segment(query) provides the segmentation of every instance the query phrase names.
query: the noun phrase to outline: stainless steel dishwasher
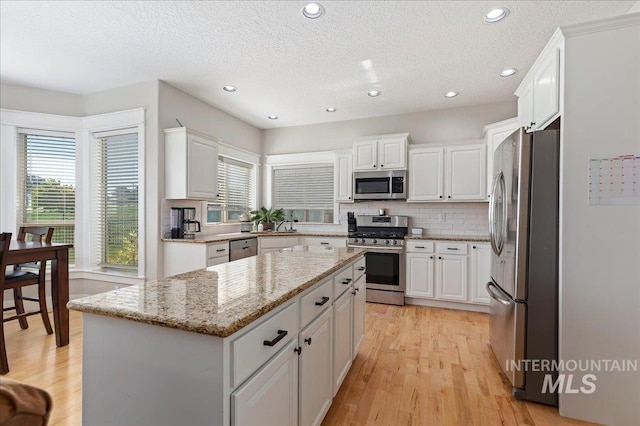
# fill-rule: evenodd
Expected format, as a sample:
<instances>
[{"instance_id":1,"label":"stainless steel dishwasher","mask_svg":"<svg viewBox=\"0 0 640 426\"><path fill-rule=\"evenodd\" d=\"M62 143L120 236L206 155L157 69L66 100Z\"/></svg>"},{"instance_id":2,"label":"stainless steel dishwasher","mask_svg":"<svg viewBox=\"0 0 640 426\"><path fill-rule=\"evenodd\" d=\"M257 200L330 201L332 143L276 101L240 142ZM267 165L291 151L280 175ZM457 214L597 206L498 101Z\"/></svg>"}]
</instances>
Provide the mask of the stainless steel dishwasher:
<instances>
[{"instance_id":1,"label":"stainless steel dishwasher","mask_svg":"<svg viewBox=\"0 0 640 426\"><path fill-rule=\"evenodd\" d=\"M230 241L230 249L229 260L232 261L240 259L257 255L257 237Z\"/></svg>"}]
</instances>

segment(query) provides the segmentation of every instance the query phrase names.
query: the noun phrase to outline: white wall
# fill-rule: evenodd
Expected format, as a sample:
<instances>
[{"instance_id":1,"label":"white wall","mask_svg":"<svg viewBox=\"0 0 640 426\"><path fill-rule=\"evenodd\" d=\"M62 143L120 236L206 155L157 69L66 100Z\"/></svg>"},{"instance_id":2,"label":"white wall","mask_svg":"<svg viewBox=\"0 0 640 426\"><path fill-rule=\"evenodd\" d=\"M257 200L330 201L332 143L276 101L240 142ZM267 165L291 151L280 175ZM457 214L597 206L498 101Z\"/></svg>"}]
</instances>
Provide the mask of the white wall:
<instances>
[{"instance_id":1,"label":"white wall","mask_svg":"<svg viewBox=\"0 0 640 426\"><path fill-rule=\"evenodd\" d=\"M640 154L640 15L635 15L635 25L566 37L565 87L561 171L561 187L560 358L564 360L638 360L640 356L640 205L614 206L589 206L588 201L588 159L625 154ZM595 393L560 394L560 413L565 416L611 425L640 425L640 372L594 372L597 377Z\"/></svg>"},{"instance_id":2,"label":"white wall","mask_svg":"<svg viewBox=\"0 0 640 426\"><path fill-rule=\"evenodd\" d=\"M436 110L389 116L275 129L268 129L263 131L264 154L279 154L347 149L351 148L355 138L372 135L409 132L413 143L447 142L483 138L482 126L516 116L518 112L514 96L514 101L492 104Z\"/></svg>"},{"instance_id":3,"label":"white wall","mask_svg":"<svg viewBox=\"0 0 640 426\"><path fill-rule=\"evenodd\" d=\"M72 116L79 117L84 115L84 107L82 95L54 91L7 84L0 84L0 107L6 109Z\"/></svg>"}]
</instances>

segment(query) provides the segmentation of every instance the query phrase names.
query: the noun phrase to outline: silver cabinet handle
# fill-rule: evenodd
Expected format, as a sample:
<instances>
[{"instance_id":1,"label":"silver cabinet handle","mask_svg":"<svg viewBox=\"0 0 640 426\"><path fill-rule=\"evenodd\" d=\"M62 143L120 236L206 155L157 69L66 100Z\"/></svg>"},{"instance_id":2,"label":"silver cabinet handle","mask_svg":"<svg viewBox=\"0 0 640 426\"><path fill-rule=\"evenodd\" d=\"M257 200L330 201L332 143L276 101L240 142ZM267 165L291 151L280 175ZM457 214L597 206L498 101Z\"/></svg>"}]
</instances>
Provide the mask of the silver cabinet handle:
<instances>
[{"instance_id":1,"label":"silver cabinet handle","mask_svg":"<svg viewBox=\"0 0 640 426\"><path fill-rule=\"evenodd\" d=\"M216 252L223 252L227 250L223 248L224 249L217 249Z\"/></svg>"}]
</instances>

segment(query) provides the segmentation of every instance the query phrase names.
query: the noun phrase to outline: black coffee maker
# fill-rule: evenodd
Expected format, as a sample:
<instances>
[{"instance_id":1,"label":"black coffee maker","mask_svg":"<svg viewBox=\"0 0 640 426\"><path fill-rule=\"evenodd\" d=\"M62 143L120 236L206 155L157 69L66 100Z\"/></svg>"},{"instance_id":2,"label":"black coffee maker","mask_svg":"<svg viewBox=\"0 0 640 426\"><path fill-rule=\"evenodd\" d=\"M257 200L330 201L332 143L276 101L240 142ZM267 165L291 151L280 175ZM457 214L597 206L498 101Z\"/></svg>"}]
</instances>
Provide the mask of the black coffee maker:
<instances>
[{"instance_id":1,"label":"black coffee maker","mask_svg":"<svg viewBox=\"0 0 640 426\"><path fill-rule=\"evenodd\" d=\"M201 231L201 225L199 221L195 220L196 212L196 208L185 208L171 207L171 238L178 239L191 239L195 238L195 233Z\"/></svg>"},{"instance_id":2,"label":"black coffee maker","mask_svg":"<svg viewBox=\"0 0 640 426\"><path fill-rule=\"evenodd\" d=\"M357 230L357 226L356 219L354 213L355 212L347 212L348 224L348 232L356 232Z\"/></svg>"}]
</instances>

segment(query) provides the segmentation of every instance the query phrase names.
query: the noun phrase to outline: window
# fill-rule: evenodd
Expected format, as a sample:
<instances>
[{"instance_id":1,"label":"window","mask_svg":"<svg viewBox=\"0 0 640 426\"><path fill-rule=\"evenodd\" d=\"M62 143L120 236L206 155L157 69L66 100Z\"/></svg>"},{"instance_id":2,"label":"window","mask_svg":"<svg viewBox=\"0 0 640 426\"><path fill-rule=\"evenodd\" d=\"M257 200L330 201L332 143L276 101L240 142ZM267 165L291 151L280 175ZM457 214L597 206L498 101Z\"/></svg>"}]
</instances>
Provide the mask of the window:
<instances>
[{"instance_id":1,"label":"window","mask_svg":"<svg viewBox=\"0 0 640 426\"><path fill-rule=\"evenodd\" d=\"M17 219L20 226L47 226L56 228L52 237L54 242L73 244L75 231L75 209L76 187L75 177L76 161L76 141L72 134L54 132L34 131L25 130L18 133L18 186ZM71 264L75 263L75 253L72 248L69 252L69 260Z\"/></svg>"},{"instance_id":2,"label":"window","mask_svg":"<svg viewBox=\"0 0 640 426\"><path fill-rule=\"evenodd\" d=\"M240 161L224 156L219 156L218 167L218 181L219 201L207 204L207 223L237 222L240 215L246 211L255 209L255 184L253 164Z\"/></svg>"},{"instance_id":3,"label":"window","mask_svg":"<svg viewBox=\"0 0 640 426\"><path fill-rule=\"evenodd\" d=\"M138 160L138 133L113 133L97 135L97 145L95 150L96 180L94 195L94 230L92 234L94 247L94 262L103 268L137 272L138 260L138 195L139 191Z\"/></svg>"},{"instance_id":4,"label":"window","mask_svg":"<svg viewBox=\"0 0 640 426\"><path fill-rule=\"evenodd\" d=\"M287 219L292 218L301 222L324 223L333 223L334 205L334 172L333 165L314 165L301 167L276 168L273 172L273 196L272 205L277 208L283 208Z\"/></svg>"}]
</instances>

